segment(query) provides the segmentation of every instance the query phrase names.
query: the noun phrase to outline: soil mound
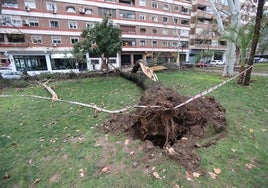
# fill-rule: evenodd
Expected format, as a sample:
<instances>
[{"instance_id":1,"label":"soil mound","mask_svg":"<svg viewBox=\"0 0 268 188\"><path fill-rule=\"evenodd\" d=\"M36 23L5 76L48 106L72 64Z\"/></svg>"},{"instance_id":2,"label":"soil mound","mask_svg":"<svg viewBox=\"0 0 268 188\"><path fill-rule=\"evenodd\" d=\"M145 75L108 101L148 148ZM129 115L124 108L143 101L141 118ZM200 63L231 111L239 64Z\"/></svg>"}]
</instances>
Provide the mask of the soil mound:
<instances>
[{"instance_id":1,"label":"soil mound","mask_svg":"<svg viewBox=\"0 0 268 188\"><path fill-rule=\"evenodd\" d=\"M215 135L223 130L226 125L225 110L215 98L211 96L200 98L188 104L177 109L174 109L175 106L187 100L189 98L179 94L174 90L170 88L162 86L155 86L144 91L140 101L139 106L161 106L160 108L146 107L138 107L134 112L126 114L112 115L110 119L104 123L104 128L109 131L118 134L121 132L125 132L134 138L143 140L147 142L151 142L154 146L159 147L164 150L167 155L174 159L179 161L187 170L192 170L199 166L200 162L200 159L195 151L195 147L206 147L215 142ZM213 139L202 145L201 139L212 137Z\"/></svg>"}]
</instances>

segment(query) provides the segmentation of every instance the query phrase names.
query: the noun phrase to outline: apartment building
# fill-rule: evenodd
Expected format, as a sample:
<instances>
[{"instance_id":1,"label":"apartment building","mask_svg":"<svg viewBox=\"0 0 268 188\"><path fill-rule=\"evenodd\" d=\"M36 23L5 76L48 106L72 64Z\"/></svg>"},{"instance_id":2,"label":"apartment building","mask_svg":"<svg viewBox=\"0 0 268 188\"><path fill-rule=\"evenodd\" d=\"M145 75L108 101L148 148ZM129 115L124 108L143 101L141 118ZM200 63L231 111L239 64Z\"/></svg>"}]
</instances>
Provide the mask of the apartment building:
<instances>
[{"instance_id":1,"label":"apartment building","mask_svg":"<svg viewBox=\"0 0 268 188\"><path fill-rule=\"evenodd\" d=\"M224 60L224 52L226 49L226 41L220 39L220 35L217 31L217 24L212 8L211 8L209 0L192 0L192 14L190 28L190 48L189 57L190 55L189 61L194 62L198 56L198 58L202 58L206 61L214 59L220 60ZM221 10L228 10L227 6L216 4L216 7ZM206 57L199 57L203 54ZM222 20L225 22L228 20Z\"/></svg>"},{"instance_id":2,"label":"apartment building","mask_svg":"<svg viewBox=\"0 0 268 188\"><path fill-rule=\"evenodd\" d=\"M71 52L73 44L81 40L80 36L82 29L89 27L93 27L96 22L100 22L104 16L108 15L113 23L119 26L122 32L123 44L122 53L110 59L115 67L127 66L132 64L139 59L144 59L151 61L175 62L176 57L179 56L180 61L188 61L189 53L189 36L192 4L190 0L75 0L3 0L0 22L0 54L1 64L10 63L12 68L19 71L27 70L29 72L64 72L72 70L77 71L82 66L73 56ZM86 68L90 70L100 69L100 59L89 55L85 56L87 63Z\"/></svg>"}]
</instances>

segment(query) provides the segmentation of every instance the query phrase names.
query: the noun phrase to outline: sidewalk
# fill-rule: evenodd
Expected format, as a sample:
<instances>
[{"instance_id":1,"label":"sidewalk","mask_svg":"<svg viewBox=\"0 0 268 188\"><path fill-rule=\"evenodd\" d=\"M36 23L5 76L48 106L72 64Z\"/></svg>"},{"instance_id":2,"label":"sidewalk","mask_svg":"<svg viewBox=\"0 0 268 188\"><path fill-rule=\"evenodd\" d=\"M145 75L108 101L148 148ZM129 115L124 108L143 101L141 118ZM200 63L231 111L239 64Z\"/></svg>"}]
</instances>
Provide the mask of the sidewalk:
<instances>
[{"instance_id":1,"label":"sidewalk","mask_svg":"<svg viewBox=\"0 0 268 188\"><path fill-rule=\"evenodd\" d=\"M213 72L217 73L222 74L223 70L223 66L221 70L217 68L218 69L214 69L211 67L205 67L203 68L196 68L196 70L200 71L209 72ZM256 72L253 70L251 74L251 75L258 76L268 76L268 72ZM234 75L235 75L239 73L238 71L234 71Z\"/></svg>"}]
</instances>

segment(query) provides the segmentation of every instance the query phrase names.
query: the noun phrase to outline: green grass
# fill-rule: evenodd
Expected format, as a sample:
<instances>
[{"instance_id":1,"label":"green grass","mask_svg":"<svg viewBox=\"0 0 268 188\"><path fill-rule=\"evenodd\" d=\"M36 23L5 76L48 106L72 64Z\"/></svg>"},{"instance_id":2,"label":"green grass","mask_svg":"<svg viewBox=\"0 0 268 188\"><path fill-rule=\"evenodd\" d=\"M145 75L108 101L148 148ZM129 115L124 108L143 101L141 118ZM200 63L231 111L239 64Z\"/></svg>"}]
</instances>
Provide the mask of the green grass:
<instances>
[{"instance_id":1,"label":"green grass","mask_svg":"<svg viewBox=\"0 0 268 188\"><path fill-rule=\"evenodd\" d=\"M260 72L264 72L268 73L268 63L255 63L253 69L253 71Z\"/></svg>"},{"instance_id":2,"label":"green grass","mask_svg":"<svg viewBox=\"0 0 268 188\"><path fill-rule=\"evenodd\" d=\"M190 181L186 179L185 169L176 162L169 159L158 149L153 150L153 156L142 150L142 142L137 140L130 140L130 144L126 148L124 134L114 135L105 133L100 126L107 119L108 115L104 113L99 113L97 118L94 118L94 110L84 107L47 100L15 96L22 94L30 94L50 97L49 93L41 87L28 87L21 90L12 89L4 90L2 94L12 94L14 97L0 97L0 104L0 187L86 187L172 187L176 184L182 187L268 187L268 148L267 144L268 140L267 132L268 118L268 77L253 77L253 82L247 87L238 86L234 80L210 94L216 97L226 109L226 115L228 126L223 138L218 141L217 145L199 149L198 152L201 158L201 166L198 172L203 175ZM104 107L113 110L122 108L129 105L137 104L142 93L133 83L118 77L108 78L91 78L61 81L48 83L57 93L60 99L77 101ZM166 72L158 73L158 77L164 85L174 88L183 95L192 96L216 84L220 83L226 79L217 74L192 71L182 71L180 72ZM207 172L212 172L214 168L220 168L222 171L214 181ZM107 165L110 169L111 173L101 173L101 169ZM163 179L155 179L152 175L153 170L158 173ZM84 169L84 177L79 176L79 169ZM252 164L256 166L250 169L245 164ZM135 151L134 155L130 155L130 151ZM138 166L132 167L136 161Z\"/></svg>"}]
</instances>

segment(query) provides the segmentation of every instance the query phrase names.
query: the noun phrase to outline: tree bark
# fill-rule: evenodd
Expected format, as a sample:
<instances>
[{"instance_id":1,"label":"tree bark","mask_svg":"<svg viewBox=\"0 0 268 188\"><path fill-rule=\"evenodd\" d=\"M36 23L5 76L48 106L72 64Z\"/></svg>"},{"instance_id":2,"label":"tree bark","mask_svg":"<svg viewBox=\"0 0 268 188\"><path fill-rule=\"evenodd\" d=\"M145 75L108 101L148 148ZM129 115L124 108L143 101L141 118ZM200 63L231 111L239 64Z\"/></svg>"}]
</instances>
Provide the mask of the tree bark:
<instances>
[{"instance_id":1,"label":"tree bark","mask_svg":"<svg viewBox=\"0 0 268 188\"><path fill-rule=\"evenodd\" d=\"M252 64L253 66L254 57L257 46L258 41L259 37L260 30L262 17L263 14L264 0L259 0L258 3L256 19L254 33L252 45L250 53L250 55L248 63L248 67L250 67ZM242 85L246 86L249 85L252 69L253 68L251 68L246 71L246 73L245 78L242 84Z\"/></svg>"}]
</instances>

